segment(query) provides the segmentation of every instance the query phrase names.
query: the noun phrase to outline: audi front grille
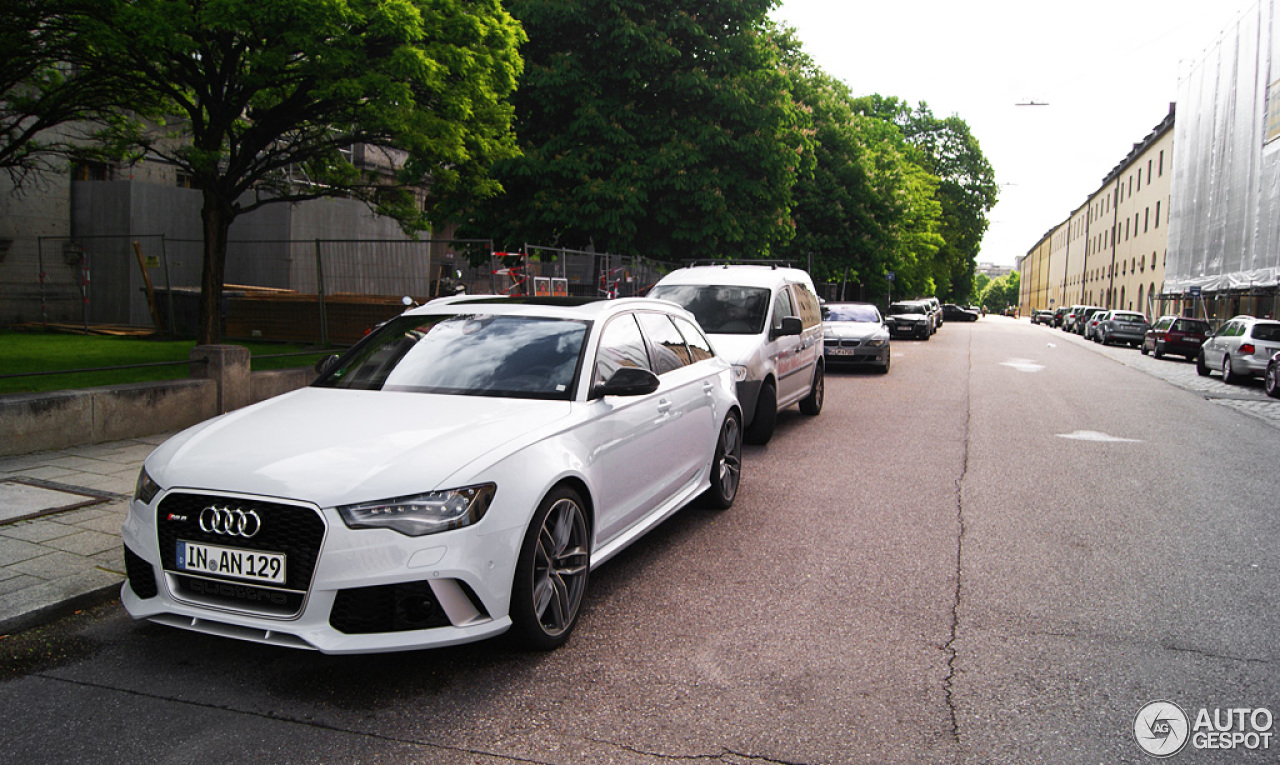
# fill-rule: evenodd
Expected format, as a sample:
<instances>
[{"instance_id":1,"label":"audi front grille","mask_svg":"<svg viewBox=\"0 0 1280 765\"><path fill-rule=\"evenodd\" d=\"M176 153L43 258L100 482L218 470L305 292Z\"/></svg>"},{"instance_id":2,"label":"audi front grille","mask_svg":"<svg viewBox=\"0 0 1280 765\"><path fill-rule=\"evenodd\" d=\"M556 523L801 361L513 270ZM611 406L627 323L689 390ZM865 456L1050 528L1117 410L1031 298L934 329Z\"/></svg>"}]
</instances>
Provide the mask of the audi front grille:
<instances>
[{"instance_id":1,"label":"audi front grille","mask_svg":"<svg viewBox=\"0 0 1280 765\"><path fill-rule=\"evenodd\" d=\"M222 496L175 492L164 498L157 508L156 523L162 566L174 588L176 599L280 618L300 615L310 586L326 530L324 520L315 509L282 503ZM284 554L286 559L284 584L266 584L206 573L195 574L177 569L178 542L200 543L221 547ZM214 525L207 516L202 528L201 515L209 508L218 508L233 514L238 512L257 520L240 526Z\"/></svg>"}]
</instances>

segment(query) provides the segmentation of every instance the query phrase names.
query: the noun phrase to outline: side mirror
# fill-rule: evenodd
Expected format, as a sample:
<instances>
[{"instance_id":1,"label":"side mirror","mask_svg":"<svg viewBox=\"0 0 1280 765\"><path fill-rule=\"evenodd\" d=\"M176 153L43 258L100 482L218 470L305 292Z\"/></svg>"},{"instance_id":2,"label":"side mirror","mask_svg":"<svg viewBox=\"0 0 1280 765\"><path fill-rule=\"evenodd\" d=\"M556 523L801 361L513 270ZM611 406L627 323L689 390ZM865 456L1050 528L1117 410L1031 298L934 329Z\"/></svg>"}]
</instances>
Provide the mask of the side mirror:
<instances>
[{"instance_id":1,"label":"side mirror","mask_svg":"<svg viewBox=\"0 0 1280 765\"><path fill-rule=\"evenodd\" d=\"M420 306L412 297L406 295L402 298L401 303L407 308Z\"/></svg>"},{"instance_id":2,"label":"side mirror","mask_svg":"<svg viewBox=\"0 0 1280 765\"><path fill-rule=\"evenodd\" d=\"M660 383L659 378L652 371L635 367L622 367L615 372L609 380L595 388L592 392L592 398L600 398L606 396L637 396L650 394L658 390Z\"/></svg>"},{"instance_id":3,"label":"side mirror","mask_svg":"<svg viewBox=\"0 0 1280 765\"><path fill-rule=\"evenodd\" d=\"M773 334L775 337L788 336L796 336L802 334L803 330L803 325L802 321L799 317L789 316L782 319L780 328L774 330Z\"/></svg>"},{"instance_id":4,"label":"side mirror","mask_svg":"<svg viewBox=\"0 0 1280 765\"><path fill-rule=\"evenodd\" d=\"M314 370L318 376L325 375L335 367L339 359L339 355L329 355L318 360L314 366Z\"/></svg>"}]
</instances>

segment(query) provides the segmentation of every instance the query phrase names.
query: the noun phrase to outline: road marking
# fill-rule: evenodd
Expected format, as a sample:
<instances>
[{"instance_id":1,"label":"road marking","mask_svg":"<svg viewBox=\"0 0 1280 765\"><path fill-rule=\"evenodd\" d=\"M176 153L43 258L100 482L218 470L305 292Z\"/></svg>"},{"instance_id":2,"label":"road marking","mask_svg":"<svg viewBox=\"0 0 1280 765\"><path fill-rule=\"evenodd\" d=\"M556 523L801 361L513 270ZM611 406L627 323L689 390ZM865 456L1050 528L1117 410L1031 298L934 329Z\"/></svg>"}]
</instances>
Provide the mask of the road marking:
<instances>
[{"instance_id":1,"label":"road marking","mask_svg":"<svg viewBox=\"0 0 1280 765\"><path fill-rule=\"evenodd\" d=\"M1065 434L1058 434L1058 437L1072 440L1115 443L1140 443L1142 440L1125 438L1119 437L1096 431L1077 430L1071 433Z\"/></svg>"},{"instance_id":2,"label":"road marking","mask_svg":"<svg viewBox=\"0 0 1280 765\"><path fill-rule=\"evenodd\" d=\"M1010 367L1024 373L1033 373L1041 371L1046 367L1033 360L1017 358L1000 363L1001 365Z\"/></svg>"}]
</instances>

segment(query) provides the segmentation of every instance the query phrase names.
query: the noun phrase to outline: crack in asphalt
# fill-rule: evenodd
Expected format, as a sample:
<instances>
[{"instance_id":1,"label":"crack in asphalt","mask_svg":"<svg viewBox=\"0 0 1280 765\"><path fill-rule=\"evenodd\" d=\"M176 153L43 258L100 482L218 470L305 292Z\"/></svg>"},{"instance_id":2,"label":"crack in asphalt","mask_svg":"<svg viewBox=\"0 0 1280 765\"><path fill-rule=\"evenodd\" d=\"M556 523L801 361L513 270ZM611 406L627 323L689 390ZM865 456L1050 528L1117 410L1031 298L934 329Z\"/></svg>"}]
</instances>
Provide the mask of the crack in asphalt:
<instances>
[{"instance_id":1,"label":"crack in asphalt","mask_svg":"<svg viewBox=\"0 0 1280 765\"><path fill-rule=\"evenodd\" d=\"M718 754L698 754L676 755L646 750L620 743L598 739L591 739L593 743L609 746L628 752L658 759L678 762L683 761L718 761L729 762L731 757L736 761L759 763L765 763L771 765L809 765L803 761L781 760L759 755L749 754L722 747Z\"/></svg>"},{"instance_id":2,"label":"crack in asphalt","mask_svg":"<svg viewBox=\"0 0 1280 765\"><path fill-rule=\"evenodd\" d=\"M972 412L970 400L970 388L972 372L972 333L970 333L968 354L969 368L964 389L965 416L963 430L963 444L961 458L961 470L955 481L955 507L957 527L955 554L955 583L951 607L949 636L943 647L946 657L947 672L942 682L950 724L950 733L953 741L959 745L961 737L955 694L957 650L955 645L958 638L959 624L959 613L962 597L962 574L963 552L966 531L963 498L963 489L969 466L970 423Z\"/></svg>"}]
</instances>

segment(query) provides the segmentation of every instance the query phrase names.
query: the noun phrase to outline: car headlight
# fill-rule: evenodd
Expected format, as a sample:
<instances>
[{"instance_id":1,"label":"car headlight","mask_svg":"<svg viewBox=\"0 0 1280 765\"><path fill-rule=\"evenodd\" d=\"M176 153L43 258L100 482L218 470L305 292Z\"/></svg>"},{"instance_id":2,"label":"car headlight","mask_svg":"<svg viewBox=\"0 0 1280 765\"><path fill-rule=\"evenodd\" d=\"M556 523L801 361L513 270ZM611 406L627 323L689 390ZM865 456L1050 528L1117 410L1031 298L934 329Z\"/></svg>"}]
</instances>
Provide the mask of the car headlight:
<instances>
[{"instance_id":1,"label":"car headlight","mask_svg":"<svg viewBox=\"0 0 1280 765\"><path fill-rule=\"evenodd\" d=\"M733 376L735 383L739 383L745 381L748 375L748 369L746 366L732 365Z\"/></svg>"},{"instance_id":2,"label":"car headlight","mask_svg":"<svg viewBox=\"0 0 1280 765\"><path fill-rule=\"evenodd\" d=\"M134 499L145 504L150 504L157 494L161 491L161 487L151 478L144 467L140 470L135 487Z\"/></svg>"},{"instance_id":3,"label":"car headlight","mask_svg":"<svg viewBox=\"0 0 1280 765\"><path fill-rule=\"evenodd\" d=\"M421 536L469 526L479 521L490 507L496 488L493 483L338 507L338 512L349 528L387 528L409 536Z\"/></svg>"},{"instance_id":4,"label":"car headlight","mask_svg":"<svg viewBox=\"0 0 1280 765\"><path fill-rule=\"evenodd\" d=\"M866 341L866 346L876 348L882 347L887 344L887 340L883 338L871 338Z\"/></svg>"}]
</instances>

